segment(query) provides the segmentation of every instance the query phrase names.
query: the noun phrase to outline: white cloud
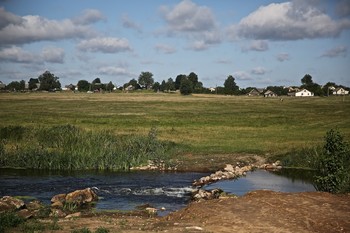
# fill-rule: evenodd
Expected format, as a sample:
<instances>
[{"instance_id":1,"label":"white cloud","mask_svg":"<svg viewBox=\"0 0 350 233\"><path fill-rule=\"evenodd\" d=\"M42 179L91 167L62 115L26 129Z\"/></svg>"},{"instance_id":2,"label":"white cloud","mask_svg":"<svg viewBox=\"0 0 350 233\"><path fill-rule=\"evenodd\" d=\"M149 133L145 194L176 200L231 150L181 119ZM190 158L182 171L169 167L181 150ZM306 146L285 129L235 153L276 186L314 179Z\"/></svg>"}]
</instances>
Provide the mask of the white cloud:
<instances>
[{"instance_id":1,"label":"white cloud","mask_svg":"<svg viewBox=\"0 0 350 233\"><path fill-rule=\"evenodd\" d=\"M105 20L105 16L99 11L95 9L87 9L83 11L83 13L79 16L77 17L72 20L74 24L81 25L86 25L98 22L98 21Z\"/></svg>"},{"instance_id":2,"label":"white cloud","mask_svg":"<svg viewBox=\"0 0 350 233\"><path fill-rule=\"evenodd\" d=\"M264 75L267 71L265 68L261 67L256 67L251 70L251 74L258 75Z\"/></svg>"},{"instance_id":3,"label":"white cloud","mask_svg":"<svg viewBox=\"0 0 350 233\"><path fill-rule=\"evenodd\" d=\"M170 36L180 36L185 38L189 40L190 49L198 50L202 50L207 49L211 45L216 44L222 42L221 33L217 25L214 15L211 10L211 9L205 6L200 6L196 4L189 0L183 0L178 4L173 7L163 6L159 9L165 22L166 22L165 33Z\"/></svg>"},{"instance_id":4,"label":"white cloud","mask_svg":"<svg viewBox=\"0 0 350 233\"><path fill-rule=\"evenodd\" d=\"M14 46L11 47L2 49L1 51L0 49L0 61L8 62L23 63L34 63L41 62L41 59L29 52L24 50L20 47Z\"/></svg>"},{"instance_id":5,"label":"white cloud","mask_svg":"<svg viewBox=\"0 0 350 233\"><path fill-rule=\"evenodd\" d=\"M52 47L44 48L40 54L38 54L30 52L24 50L20 47L14 46L0 50L0 61L7 62L19 63L34 64L43 64L44 62L49 63L63 63L65 54L63 49L61 48Z\"/></svg>"},{"instance_id":6,"label":"white cloud","mask_svg":"<svg viewBox=\"0 0 350 233\"><path fill-rule=\"evenodd\" d=\"M122 17L122 24L124 28L133 29L140 33L142 32L142 26L131 20L128 15L124 14Z\"/></svg>"},{"instance_id":7,"label":"white cloud","mask_svg":"<svg viewBox=\"0 0 350 233\"><path fill-rule=\"evenodd\" d=\"M244 71L237 71L233 73L233 77L238 80L244 81L247 80L252 80L251 76L246 72Z\"/></svg>"},{"instance_id":8,"label":"white cloud","mask_svg":"<svg viewBox=\"0 0 350 233\"><path fill-rule=\"evenodd\" d=\"M290 59L290 58L289 54L285 53L281 53L277 55L277 60L281 62L285 61Z\"/></svg>"},{"instance_id":9,"label":"white cloud","mask_svg":"<svg viewBox=\"0 0 350 233\"><path fill-rule=\"evenodd\" d=\"M47 47L49 48L44 48L41 54L42 57L45 62L56 63L64 63L64 59L65 53L63 49L62 48L52 47Z\"/></svg>"},{"instance_id":10,"label":"white cloud","mask_svg":"<svg viewBox=\"0 0 350 233\"><path fill-rule=\"evenodd\" d=\"M242 38L250 38L260 40L291 40L308 39L334 37L339 36L342 31L350 28L350 19L345 19L336 21L313 5L308 3L298 4L295 2L286 2L282 3L273 3L269 5L261 7L241 20L238 25L231 25L228 30L228 34L231 39Z\"/></svg>"},{"instance_id":11,"label":"white cloud","mask_svg":"<svg viewBox=\"0 0 350 233\"><path fill-rule=\"evenodd\" d=\"M131 51L132 50L127 39L121 38L104 37L102 38L95 38L87 40L84 40L79 43L77 47L80 51L98 52L107 53L115 53L127 51Z\"/></svg>"},{"instance_id":12,"label":"white cloud","mask_svg":"<svg viewBox=\"0 0 350 233\"><path fill-rule=\"evenodd\" d=\"M176 52L176 48L173 47L169 45L163 44L158 44L155 46L155 50L159 52L161 52L167 54L171 54Z\"/></svg>"},{"instance_id":13,"label":"white cloud","mask_svg":"<svg viewBox=\"0 0 350 233\"><path fill-rule=\"evenodd\" d=\"M0 8L0 29L4 28L5 27L10 24L15 25L21 24L22 22L22 18L13 14L9 12L6 12L4 8Z\"/></svg>"},{"instance_id":14,"label":"white cloud","mask_svg":"<svg viewBox=\"0 0 350 233\"><path fill-rule=\"evenodd\" d=\"M243 46L242 51L246 52L247 51L260 51L258 52L267 51L269 49L269 45L268 45L267 41L263 40L255 40L253 41L252 41L250 45L248 47L244 47Z\"/></svg>"},{"instance_id":15,"label":"white cloud","mask_svg":"<svg viewBox=\"0 0 350 233\"><path fill-rule=\"evenodd\" d=\"M99 68L99 73L105 75L115 75L128 76L132 76L132 75L126 68L120 67L110 66L107 66Z\"/></svg>"},{"instance_id":16,"label":"white cloud","mask_svg":"<svg viewBox=\"0 0 350 233\"><path fill-rule=\"evenodd\" d=\"M347 47L345 46L339 46L335 47L324 52L321 56L322 57L328 57L332 58L337 57L346 57L347 55Z\"/></svg>"},{"instance_id":17,"label":"white cloud","mask_svg":"<svg viewBox=\"0 0 350 233\"><path fill-rule=\"evenodd\" d=\"M89 37L95 34L93 30L89 26L75 24L72 20L68 19L60 20L52 20L41 17L37 15L29 15L21 17L12 14L2 10L1 14L4 13L7 20L3 21L0 28L0 44L4 45L13 44L22 44L35 42L47 40L51 41L55 41L65 39L80 38L84 38ZM2 20L5 16L1 16Z\"/></svg>"}]
</instances>

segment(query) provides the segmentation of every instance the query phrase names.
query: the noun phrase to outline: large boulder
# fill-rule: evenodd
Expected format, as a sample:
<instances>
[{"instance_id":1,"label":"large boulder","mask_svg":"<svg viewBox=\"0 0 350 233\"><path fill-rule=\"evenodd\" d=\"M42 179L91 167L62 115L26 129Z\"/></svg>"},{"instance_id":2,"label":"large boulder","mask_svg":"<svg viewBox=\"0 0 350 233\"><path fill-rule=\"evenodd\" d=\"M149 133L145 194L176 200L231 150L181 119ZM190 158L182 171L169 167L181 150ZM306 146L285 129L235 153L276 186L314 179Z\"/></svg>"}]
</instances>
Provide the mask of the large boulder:
<instances>
[{"instance_id":1,"label":"large boulder","mask_svg":"<svg viewBox=\"0 0 350 233\"><path fill-rule=\"evenodd\" d=\"M23 201L17 198L16 198L9 196L5 196L0 199L0 212L11 211L19 210L20 209L24 208L25 205Z\"/></svg>"},{"instance_id":2,"label":"large boulder","mask_svg":"<svg viewBox=\"0 0 350 233\"><path fill-rule=\"evenodd\" d=\"M81 190L77 190L73 192L67 194L65 198L65 202L68 203L76 204L76 205L80 206L84 204L88 204L94 202L98 200L98 197L94 191L90 188L88 188Z\"/></svg>"}]
</instances>

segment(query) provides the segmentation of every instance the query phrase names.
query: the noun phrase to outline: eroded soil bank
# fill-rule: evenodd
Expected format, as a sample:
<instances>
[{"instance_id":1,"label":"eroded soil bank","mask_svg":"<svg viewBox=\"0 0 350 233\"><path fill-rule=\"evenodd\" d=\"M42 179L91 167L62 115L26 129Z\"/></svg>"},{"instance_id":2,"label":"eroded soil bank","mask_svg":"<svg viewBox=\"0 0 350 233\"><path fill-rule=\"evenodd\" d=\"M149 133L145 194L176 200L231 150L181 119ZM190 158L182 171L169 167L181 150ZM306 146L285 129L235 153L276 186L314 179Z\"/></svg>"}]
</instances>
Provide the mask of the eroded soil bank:
<instances>
[{"instance_id":1,"label":"eroded soil bank","mask_svg":"<svg viewBox=\"0 0 350 233\"><path fill-rule=\"evenodd\" d=\"M93 231L99 227L104 227L113 232L213 232L310 232L350 232L350 195L334 195L327 193L319 192L297 193L280 193L269 191L255 191L238 198L229 198L212 200L196 203L192 203L187 207L171 214L165 217L132 216L125 214L101 214L96 216L84 217L73 219L63 219L59 220L59 224L63 229L55 232L70 232L74 229L78 229L86 227Z\"/></svg>"}]
</instances>

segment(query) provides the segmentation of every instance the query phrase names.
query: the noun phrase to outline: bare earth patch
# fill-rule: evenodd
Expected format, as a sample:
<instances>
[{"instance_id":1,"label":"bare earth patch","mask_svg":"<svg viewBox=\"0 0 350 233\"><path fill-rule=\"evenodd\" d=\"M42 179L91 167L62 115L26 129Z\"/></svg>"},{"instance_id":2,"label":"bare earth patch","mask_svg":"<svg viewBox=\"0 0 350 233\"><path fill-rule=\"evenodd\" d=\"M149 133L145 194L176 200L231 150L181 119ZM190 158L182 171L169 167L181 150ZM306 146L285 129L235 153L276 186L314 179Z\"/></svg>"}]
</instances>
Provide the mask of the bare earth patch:
<instances>
[{"instance_id":1,"label":"bare earth patch","mask_svg":"<svg viewBox=\"0 0 350 233\"><path fill-rule=\"evenodd\" d=\"M60 220L59 225L64 229L54 232L70 232L74 229L78 229L86 227L93 231L99 227L104 227L113 232L217 232L310 232L350 232L350 194L344 195L334 195L322 192L288 193L283 193L261 190L251 192L240 198L228 198L205 201L197 203L192 203L187 207L164 217L154 217L138 215L134 216L123 214L101 214L91 217L84 217L68 220Z\"/></svg>"}]
</instances>

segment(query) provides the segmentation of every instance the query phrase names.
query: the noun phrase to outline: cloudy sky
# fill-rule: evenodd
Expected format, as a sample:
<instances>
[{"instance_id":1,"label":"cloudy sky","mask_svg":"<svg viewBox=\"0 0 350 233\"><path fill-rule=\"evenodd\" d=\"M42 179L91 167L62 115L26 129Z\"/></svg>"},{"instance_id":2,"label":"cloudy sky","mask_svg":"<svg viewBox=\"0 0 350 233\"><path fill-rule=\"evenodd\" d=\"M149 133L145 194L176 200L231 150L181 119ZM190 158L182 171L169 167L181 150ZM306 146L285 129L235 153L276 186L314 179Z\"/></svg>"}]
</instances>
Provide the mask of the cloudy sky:
<instances>
[{"instance_id":1,"label":"cloudy sky","mask_svg":"<svg viewBox=\"0 0 350 233\"><path fill-rule=\"evenodd\" d=\"M148 71L153 73L155 81L166 80L171 77L175 79L178 74L187 74L195 72L205 87L222 86L228 75L233 75L239 87L278 85L301 85L300 79L306 74L312 75L313 81L322 84L331 81L350 87L350 59L348 54L350 45L350 0L271 1L267 0L234 1L230 0L149 0L145 1L133 0L62 0L58 1L36 0L0 0L0 81L7 84L12 81L28 80L48 70L58 76L62 85L74 84L83 79L90 82L99 77L103 83L111 81L120 86L133 78L137 79L141 72Z\"/></svg>"}]
</instances>

